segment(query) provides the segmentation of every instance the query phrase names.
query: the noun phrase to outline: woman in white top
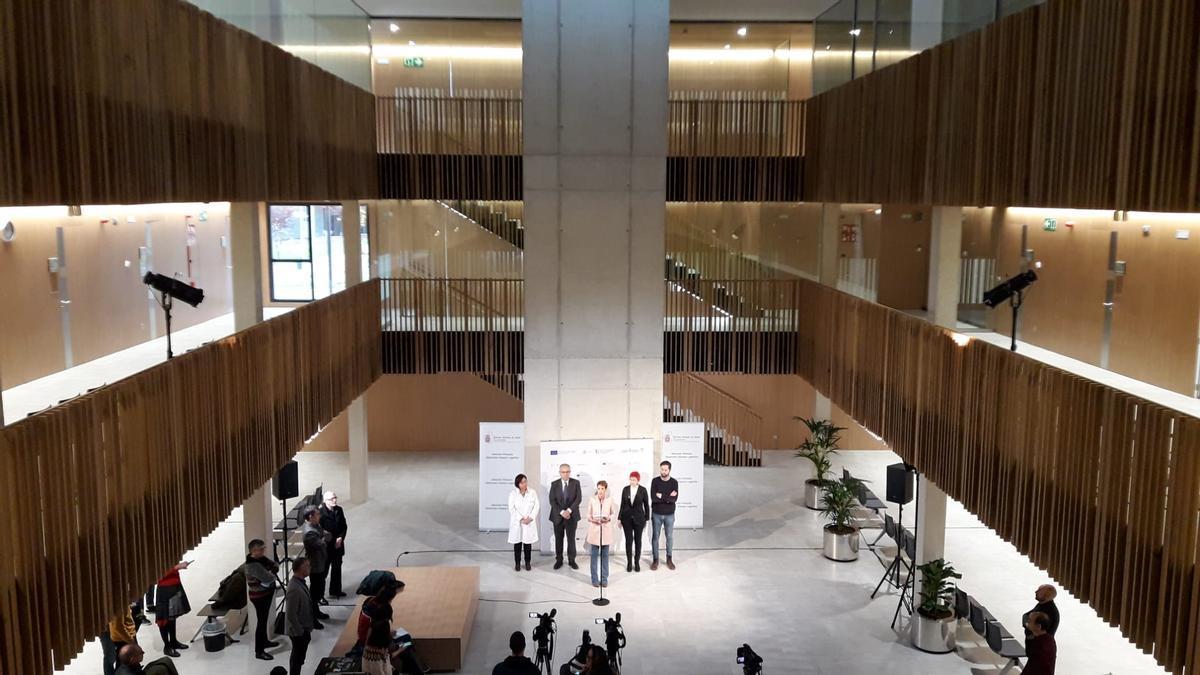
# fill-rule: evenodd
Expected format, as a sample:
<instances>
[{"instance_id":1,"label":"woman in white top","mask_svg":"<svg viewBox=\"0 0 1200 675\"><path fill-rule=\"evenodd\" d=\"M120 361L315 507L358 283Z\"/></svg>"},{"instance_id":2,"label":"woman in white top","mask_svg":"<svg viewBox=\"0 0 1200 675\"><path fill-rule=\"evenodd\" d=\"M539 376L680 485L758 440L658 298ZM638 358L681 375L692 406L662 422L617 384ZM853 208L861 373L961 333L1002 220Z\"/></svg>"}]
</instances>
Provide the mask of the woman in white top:
<instances>
[{"instance_id":1,"label":"woman in white top","mask_svg":"<svg viewBox=\"0 0 1200 675\"><path fill-rule=\"evenodd\" d=\"M526 571L531 569L530 561L532 545L538 541L538 527L536 521L540 508L540 502L535 492L528 488L528 480L524 474L518 474L514 480L515 489L509 494L508 507L510 514L510 527L508 542L513 544L515 568L519 572L521 568L521 552L523 547Z\"/></svg>"}]
</instances>

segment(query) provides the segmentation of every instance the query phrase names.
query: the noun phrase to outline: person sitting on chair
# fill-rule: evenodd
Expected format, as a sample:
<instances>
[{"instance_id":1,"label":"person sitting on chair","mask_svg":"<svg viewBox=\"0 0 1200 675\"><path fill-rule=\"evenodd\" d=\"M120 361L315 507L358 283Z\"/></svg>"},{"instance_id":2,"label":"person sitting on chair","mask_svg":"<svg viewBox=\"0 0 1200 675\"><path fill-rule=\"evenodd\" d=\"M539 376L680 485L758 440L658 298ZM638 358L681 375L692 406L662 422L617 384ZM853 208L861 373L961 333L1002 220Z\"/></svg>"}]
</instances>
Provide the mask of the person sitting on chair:
<instances>
[{"instance_id":1,"label":"person sitting on chair","mask_svg":"<svg viewBox=\"0 0 1200 675\"><path fill-rule=\"evenodd\" d=\"M530 659L524 655L527 640L522 632L518 631L511 634L509 643L511 655L494 667L491 675L539 675L540 671Z\"/></svg>"}]
</instances>

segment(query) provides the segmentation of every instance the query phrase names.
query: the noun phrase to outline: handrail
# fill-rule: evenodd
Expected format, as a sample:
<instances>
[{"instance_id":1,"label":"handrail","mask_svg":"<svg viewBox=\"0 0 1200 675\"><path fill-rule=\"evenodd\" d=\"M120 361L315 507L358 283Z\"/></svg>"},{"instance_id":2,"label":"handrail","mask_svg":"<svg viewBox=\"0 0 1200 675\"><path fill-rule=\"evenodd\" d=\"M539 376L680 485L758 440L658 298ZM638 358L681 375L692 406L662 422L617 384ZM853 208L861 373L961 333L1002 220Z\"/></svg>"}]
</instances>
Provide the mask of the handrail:
<instances>
[{"instance_id":1,"label":"handrail","mask_svg":"<svg viewBox=\"0 0 1200 675\"><path fill-rule=\"evenodd\" d=\"M671 413L681 415L685 420L703 422L709 437L719 439L719 447L714 449L706 444L706 454L723 465L740 466L761 464L762 418L751 407L730 394L690 373L672 373L664 375L664 396L670 405Z\"/></svg>"}]
</instances>

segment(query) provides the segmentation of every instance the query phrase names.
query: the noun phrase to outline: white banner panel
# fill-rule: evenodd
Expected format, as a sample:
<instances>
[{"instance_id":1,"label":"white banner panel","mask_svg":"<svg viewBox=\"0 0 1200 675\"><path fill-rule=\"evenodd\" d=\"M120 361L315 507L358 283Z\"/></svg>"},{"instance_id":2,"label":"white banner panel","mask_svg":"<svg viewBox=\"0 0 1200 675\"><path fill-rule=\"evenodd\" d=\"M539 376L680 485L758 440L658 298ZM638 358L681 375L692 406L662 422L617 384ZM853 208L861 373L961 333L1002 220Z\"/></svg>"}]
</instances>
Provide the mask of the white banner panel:
<instances>
[{"instance_id":1,"label":"white banner panel","mask_svg":"<svg viewBox=\"0 0 1200 675\"><path fill-rule=\"evenodd\" d=\"M679 482L679 496L676 505L675 528L703 528L704 482L704 452L705 432L704 423L663 423L662 459L671 463L672 469L671 475ZM658 475L656 466L654 475Z\"/></svg>"},{"instance_id":2,"label":"white banner panel","mask_svg":"<svg viewBox=\"0 0 1200 675\"><path fill-rule=\"evenodd\" d=\"M586 511L588 501L595 493L597 480L606 480L613 500L619 500L622 490L628 483L630 473L636 470L641 476L643 485L647 486L651 476L656 475L653 438L639 439L547 441L540 443L541 461L541 480L538 490L542 504L540 540L542 553L552 553L554 549L553 527L549 520L548 494L550 484L559 478L558 470L561 464L571 465L571 476L580 480L583 498L580 507L581 520L577 529L578 547L581 556L585 555ZM615 526L616 536L613 545L623 553L624 538L620 528ZM646 526L647 543L650 527Z\"/></svg>"},{"instance_id":3,"label":"white banner panel","mask_svg":"<svg viewBox=\"0 0 1200 675\"><path fill-rule=\"evenodd\" d=\"M478 513L479 531L508 531L510 522L507 497L514 488L513 478L524 471L524 423L506 423L480 422L479 427L479 492ZM537 477L531 477L530 482L534 483Z\"/></svg>"}]
</instances>

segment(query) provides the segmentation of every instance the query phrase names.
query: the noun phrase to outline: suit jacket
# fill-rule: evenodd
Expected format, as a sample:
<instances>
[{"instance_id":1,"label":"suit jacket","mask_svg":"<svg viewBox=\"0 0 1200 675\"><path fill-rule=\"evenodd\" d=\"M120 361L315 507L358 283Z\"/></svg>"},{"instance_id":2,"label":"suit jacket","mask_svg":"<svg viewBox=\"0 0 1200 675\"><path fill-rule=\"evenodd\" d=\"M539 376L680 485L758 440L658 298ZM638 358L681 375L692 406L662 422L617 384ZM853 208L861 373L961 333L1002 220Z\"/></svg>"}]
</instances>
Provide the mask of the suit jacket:
<instances>
[{"instance_id":1,"label":"suit jacket","mask_svg":"<svg viewBox=\"0 0 1200 675\"><path fill-rule=\"evenodd\" d=\"M344 541L342 548L336 548L336 540L340 538L345 539L348 532L348 523L341 505L336 506L331 510L323 502L319 508L320 516L320 523L323 529L331 535L332 539L328 546L331 559L344 556Z\"/></svg>"},{"instance_id":2,"label":"suit jacket","mask_svg":"<svg viewBox=\"0 0 1200 675\"><path fill-rule=\"evenodd\" d=\"M631 499L630 486L626 485L622 491L619 518L623 525L643 526L650 516L650 512L648 492L644 486L639 485L637 492Z\"/></svg>"},{"instance_id":3,"label":"suit jacket","mask_svg":"<svg viewBox=\"0 0 1200 675\"><path fill-rule=\"evenodd\" d=\"M315 628L315 616L309 589L305 581L294 576L289 580L285 597L285 633L290 637L296 637L303 636Z\"/></svg>"},{"instance_id":4,"label":"suit jacket","mask_svg":"<svg viewBox=\"0 0 1200 675\"><path fill-rule=\"evenodd\" d=\"M580 508L582 494L580 482L574 478L570 478L564 495L561 478L556 480L551 484L549 492L550 513L549 517L550 521L556 524L560 523L563 519L560 512L566 509L571 509L571 516L568 522L577 522L581 519Z\"/></svg>"},{"instance_id":5,"label":"suit jacket","mask_svg":"<svg viewBox=\"0 0 1200 675\"><path fill-rule=\"evenodd\" d=\"M302 528L302 534L305 553L312 565L311 570L312 574L322 574L327 573L330 559L329 547L333 540L331 536L319 524L315 525L305 522Z\"/></svg>"}]
</instances>

